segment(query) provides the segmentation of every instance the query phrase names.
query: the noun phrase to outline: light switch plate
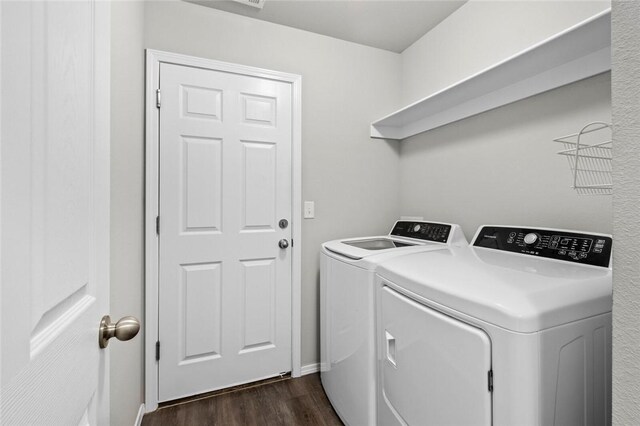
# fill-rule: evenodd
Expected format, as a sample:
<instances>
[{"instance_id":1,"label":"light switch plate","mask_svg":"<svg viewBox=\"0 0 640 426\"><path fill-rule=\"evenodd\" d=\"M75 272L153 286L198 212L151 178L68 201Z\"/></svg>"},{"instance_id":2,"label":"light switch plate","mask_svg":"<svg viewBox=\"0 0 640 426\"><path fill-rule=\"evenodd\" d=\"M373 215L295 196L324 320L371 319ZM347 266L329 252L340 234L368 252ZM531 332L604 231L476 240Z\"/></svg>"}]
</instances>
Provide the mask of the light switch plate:
<instances>
[{"instance_id":1,"label":"light switch plate","mask_svg":"<svg viewBox=\"0 0 640 426\"><path fill-rule=\"evenodd\" d=\"M305 201L304 204L304 218L306 219L310 219L315 217L315 206L313 201Z\"/></svg>"}]
</instances>

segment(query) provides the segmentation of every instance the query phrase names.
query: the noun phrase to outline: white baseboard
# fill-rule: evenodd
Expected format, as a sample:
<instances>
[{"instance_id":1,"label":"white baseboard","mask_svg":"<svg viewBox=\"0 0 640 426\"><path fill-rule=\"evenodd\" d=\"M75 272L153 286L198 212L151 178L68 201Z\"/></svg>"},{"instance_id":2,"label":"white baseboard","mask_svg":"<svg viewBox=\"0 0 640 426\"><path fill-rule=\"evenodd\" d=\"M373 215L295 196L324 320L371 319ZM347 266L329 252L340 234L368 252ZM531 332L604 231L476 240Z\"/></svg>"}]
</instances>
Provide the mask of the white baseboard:
<instances>
[{"instance_id":1,"label":"white baseboard","mask_svg":"<svg viewBox=\"0 0 640 426\"><path fill-rule=\"evenodd\" d=\"M320 364L318 363L314 363L312 364L308 364L301 367L301 376L302 376L315 373L319 371L320 371Z\"/></svg>"},{"instance_id":2,"label":"white baseboard","mask_svg":"<svg viewBox=\"0 0 640 426\"><path fill-rule=\"evenodd\" d=\"M139 408L139 410L135 421L134 426L141 426L143 417L145 413L145 405L146 404L142 403Z\"/></svg>"}]
</instances>

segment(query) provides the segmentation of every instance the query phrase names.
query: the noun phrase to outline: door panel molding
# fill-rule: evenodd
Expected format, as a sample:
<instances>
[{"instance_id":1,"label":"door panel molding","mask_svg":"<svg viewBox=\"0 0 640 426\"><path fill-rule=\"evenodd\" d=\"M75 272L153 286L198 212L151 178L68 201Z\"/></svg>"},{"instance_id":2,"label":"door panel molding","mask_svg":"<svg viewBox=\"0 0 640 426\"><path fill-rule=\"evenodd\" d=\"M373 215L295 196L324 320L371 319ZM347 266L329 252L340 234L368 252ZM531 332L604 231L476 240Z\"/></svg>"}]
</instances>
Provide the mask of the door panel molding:
<instances>
[{"instance_id":1,"label":"door panel molding","mask_svg":"<svg viewBox=\"0 0 640 426\"><path fill-rule=\"evenodd\" d=\"M109 308L110 170L110 62L111 6L107 1L83 0L72 2L4 2L0 4L2 94L0 119L2 130L1 196L2 210L1 233L2 267L1 298L0 424L109 424L109 351L99 349L97 338L98 324Z\"/></svg>"},{"instance_id":2,"label":"door panel molding","mask_svg":"<svg viewBox=\"0 0 640 426\"><path fill-rule=\"evenodd\" d=\"M156 218L159 213L159 113L157 102L156 91L159 87L159 72L161 63L180 65L274 80L291 84L292 94L292 196L291 229L293 241L301 241L301 88L302 76L196 57L148 49L146 53L145 132L145 316L145 410L149 412L156 410L158 405L158 363L156 359L156 343L159 335L158 320L159 251ZM291 311L292 351L291 355L292 377L300 377L301 371L301 244L291 247L292 262ZM244 110L248 121L261 128L270 127L273 119L271 113L274 106L266 99L259 98L248 93ZM224 113L217 104L201 103L196 90L190 90L189 109L185 114L195 114L201 119L212 120Z\"/></svg>"}]
</instances>

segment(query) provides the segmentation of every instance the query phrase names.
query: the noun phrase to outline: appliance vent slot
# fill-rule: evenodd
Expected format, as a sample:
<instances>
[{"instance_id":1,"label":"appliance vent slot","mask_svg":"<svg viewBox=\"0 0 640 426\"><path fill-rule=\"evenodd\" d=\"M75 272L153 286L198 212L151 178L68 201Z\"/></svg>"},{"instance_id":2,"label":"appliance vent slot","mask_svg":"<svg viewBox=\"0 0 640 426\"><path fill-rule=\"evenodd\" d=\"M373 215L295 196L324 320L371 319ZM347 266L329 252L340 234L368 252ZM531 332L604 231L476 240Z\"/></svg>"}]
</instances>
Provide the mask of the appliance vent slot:
<instances>
[{"instance_id":1,"label":"appliance vent slot","mask_svg":"<svg viewBox=\"0 0 640 426\"><path fill-rule=\"evenodd\" d=\"M256 8L261 9L262 9L264 4L265 0L232 0L232 1Z\"/></svg>"}]
</instances>

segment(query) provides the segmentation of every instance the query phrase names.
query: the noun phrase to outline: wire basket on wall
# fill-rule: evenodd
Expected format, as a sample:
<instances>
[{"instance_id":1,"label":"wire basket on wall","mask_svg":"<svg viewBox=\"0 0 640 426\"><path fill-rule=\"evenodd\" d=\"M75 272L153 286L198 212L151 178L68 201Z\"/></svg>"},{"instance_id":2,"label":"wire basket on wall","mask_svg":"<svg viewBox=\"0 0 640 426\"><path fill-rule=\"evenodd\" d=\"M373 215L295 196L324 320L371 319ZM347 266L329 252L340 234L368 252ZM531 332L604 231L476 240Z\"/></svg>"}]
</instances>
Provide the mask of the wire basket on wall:
<instances>
[{"instance_id":1,"label":"wire basket on wall","mask_svg":"<svg viewBox=\"0 0 640 426\"><path fill-rule=\"evenodd\" d=\"M554 141L564 144L565 149L557 153L564 156L568 159L573 177L573 188L581 195L610 195L612 191L612 141L611 124L597 121L587 124L577 133L554 139Z\"/></svg>"}]
</instances>

